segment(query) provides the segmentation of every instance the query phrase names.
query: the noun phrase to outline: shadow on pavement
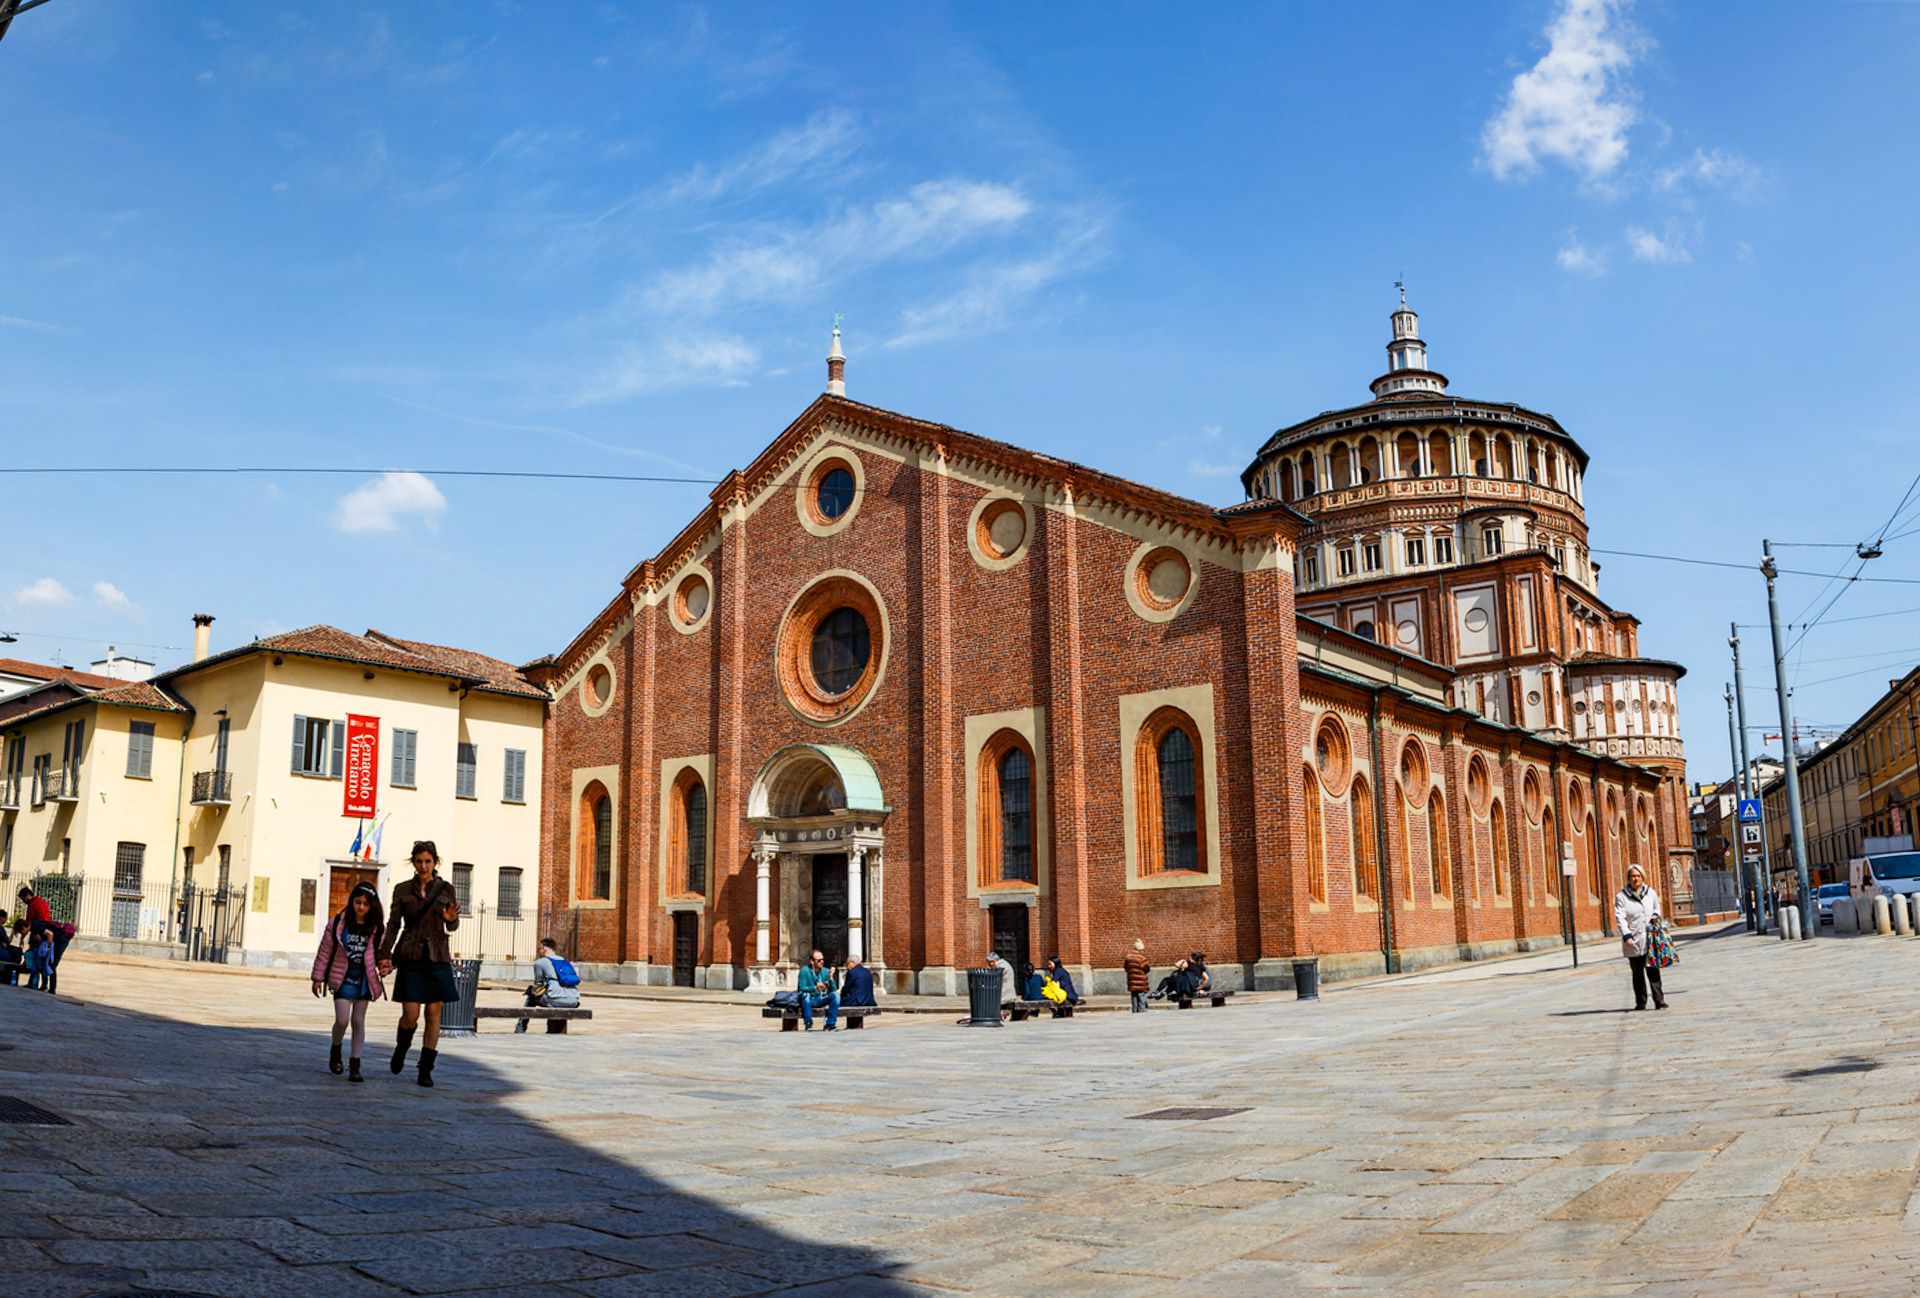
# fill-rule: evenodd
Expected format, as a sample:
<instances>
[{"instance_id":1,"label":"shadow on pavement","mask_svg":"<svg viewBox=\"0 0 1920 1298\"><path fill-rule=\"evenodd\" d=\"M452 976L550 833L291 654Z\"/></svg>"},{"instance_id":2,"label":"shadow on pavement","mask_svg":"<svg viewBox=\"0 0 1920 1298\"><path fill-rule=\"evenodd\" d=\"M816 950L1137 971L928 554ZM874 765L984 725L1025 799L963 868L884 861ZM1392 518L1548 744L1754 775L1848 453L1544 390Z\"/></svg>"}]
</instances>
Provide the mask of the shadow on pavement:
<instances>
[{"instance_id":1,"label":"shadow on pavement","mask_svg":"<svg viewBox=\"0 0 1920 1298\"><path fill-rule=\"evenodd\" d=\"M733 1181L724 1168L766 1167L772 1160L751 1143L703 1148L703 1162L650 1173L517 1113L508 1102L542 1113L538 1077L515 1079L460 1054L470 1042L449 1041L431 1091L388 1072L392 1019L381 1019L367 1045L368 1082L355 1086L326 1072L324 1031L203 1026L0 988L0 1014L17 1049L0 1054L0 1092L69 1119L71 1126L0 1124L0 1232L8 1238L7 1268L23 1292L54 1298L158 1289L244 1298L356 1298L360 1295L584 1295L595 1298L801 1294L856 1298L902 1298L930 1291L885 1276L889 1263L859 1244L794 1238L754 1219L750 1201L792 1203L807 1196ZM584 1111L576 1089L550 1118L617 1148L634 1116ZM538 1037L540 1069L569 1069L564 1039Z\"/></svg>"}]
</instances>

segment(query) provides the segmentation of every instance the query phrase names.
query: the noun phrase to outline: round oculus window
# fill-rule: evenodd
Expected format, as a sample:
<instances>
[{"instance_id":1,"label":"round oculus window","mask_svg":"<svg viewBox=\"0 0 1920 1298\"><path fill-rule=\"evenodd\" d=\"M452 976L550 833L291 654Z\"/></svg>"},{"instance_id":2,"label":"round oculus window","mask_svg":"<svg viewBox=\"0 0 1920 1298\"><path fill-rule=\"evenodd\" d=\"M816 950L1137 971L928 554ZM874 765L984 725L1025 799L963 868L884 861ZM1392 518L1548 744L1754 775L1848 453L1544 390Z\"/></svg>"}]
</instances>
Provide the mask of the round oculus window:
<instances>
[{"instance_id":1,"label":"round oculus window","mask_svg":"<svg viewBox=\"0 0 1920 1298\"><path fill-rule=\"evenodd\" d=\"M1353 633L1359 637L1371 641L1376 640L1376 630L1373 622L1364 619L1354 622L1353 627Z\"/></svg>"},{"instance_id":2,"label":"round oculus window","mask_svg":"<svg viewBox=\"0 0 1920 1298\"><path fill-rule=\"evenodd\" d=\"M1192 570L1184 554L1172 547L1162 546L1150 551L1141 558L1135 572L1135 589L1139 600L1149 608L1163 612L1176 608L1187 595L1193 580Z\"/></svg>"},{"instance_id":3,"label":"round oculus window","mask_svg":"<svg viewBox=\"0 0 1920 1298\"><path fill-rule=\"evenodd\" d=\"M1315 743L1315 766L1328 793L1336 797L1344 787L1349 771L1349 750L1344 727L1336 718L1328 717L1317 730Z\"/></svg>"},{"instance_id":4,"label":"round oculus window","mask_svg":"<svg viewBox=\"0 0 1920 1298\"><path fill-rule=\"evenodd\" d=\"M585 684L585 695L589 706L593 708L603 708L611 699L614 686L612 672L603 664L597 664L589 671Z\"/></svg>"},{"instance_id":5,"label":"round oculus window","mask_svg":"<svg viewBox=\"0 0 1920 1298\"><path fill-rule=\"evenodd\" d=\"M863 676L871 654L870 632L865 618L854 607L842 606L827 614L815 626L811 638L810 665L815 684L829 697L840 697L850 692Z\"/></svg>"},{"instance_id":6,"label":"round oculus window","mask_svg":"<svg viewBox=\"0 0 1920 1298\"><path fill-rule=\"evenodd\" d=\"M1027 539L1027 525L1025 513L1017 501L1003 500L988 506L980 515L976 535L976 543L983 553L996 560L1009 558L1019 550Z\"/></svg>"},{"instance_id":7,"label":"round oculus window","mask_svg":"<svg viewBox=\"0 0 1920 1298\"><path fill-rule=\"evenodd\" d=\"M1542 696L1539 691L1536 690L1527 692L1526 699L1527 703L1531 706L1536 706L1542 703Z\"/></svg>"},{"instance_id":8,"label":"round oculus window","mask_svg":"<svg viewBox=\"0 0 1920 1298\"><path fill-rule=\"evenodd\" d=\"M705 579L696 575L687 578L681 582L676 592L674 602L679 621L687 626L698 622L706 615L711 603L711 591Z\"/></svg>"},{"instance_id":9,"label":"round oculus window","mask_svg":"<svg viewBox=\"0 0 1920 1298\"><path fill-rule=\"evenodd\" d=\"M845 515L852 506L855 495L855 483L852 473L845 467L835 465L819 477L814 489L816 510L823 520L834 521Z\"/></svg>"},{"instance_id":10,"label":"round oculus window","mask_svg":"<svg viewBox=\"0 0 1920 1298\"><path fill-rule=\"evenodd\" d=\"M878 687L886 661L886 624L878 597L865 583L847 574L820 578L798 596L782 622L777 638L776 663L779 685L786 702L800 717L817 724L835 724L857 713Z\"/></svg>"}]
</instances>

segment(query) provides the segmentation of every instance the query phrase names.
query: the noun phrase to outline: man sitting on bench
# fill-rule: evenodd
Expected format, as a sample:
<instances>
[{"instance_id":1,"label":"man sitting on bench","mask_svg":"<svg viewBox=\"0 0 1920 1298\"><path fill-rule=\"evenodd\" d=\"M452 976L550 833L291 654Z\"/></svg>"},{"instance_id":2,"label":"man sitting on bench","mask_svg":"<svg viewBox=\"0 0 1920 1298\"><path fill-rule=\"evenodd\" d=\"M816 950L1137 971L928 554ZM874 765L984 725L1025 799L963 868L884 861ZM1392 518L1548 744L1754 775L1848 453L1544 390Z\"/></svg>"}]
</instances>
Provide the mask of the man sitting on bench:
<instances>
[{"instance_id":1,"label":"man sitting on bench","mask_svg":"<svg viewBox=\"0 0 1920 1298\"><path fill-rule=\"evenodd\" d=\"M580 1003L577 974L570 963L558 955L555 940L549 937L540 940L541 952L534 965L535 982L526 991L526 1005L530 1007L577 1008ZM519 1019L515 1028L516 1033L526 1033L529 1020Z\"/></svg>"},{"instance_id":2,"label":"man sitting on bench","mask_svg":"<svg viewBox=\"0 0 1920 1298\"><path fill-rule=\"evenodd\" d=\"M805 1030L813 1030L813 1016L815 1008L825 1005L827 1012L825 1031L836 1031L840 999L832 970L824 965L824 957L821 951L813 950L809 963L799 974L798 989Z\"/></svg>"},{"instance_id":3,"label":"man sitting on bench","mask_svg":"<svg viewBox=\"0 0 1920 1298\"><path fill-rule=\"evenodd\" d=\"M843 1007L862 1007L877 1008L874 992L872 972L866 968L858 955L849 955L845 974L842 980L840 1002Z\"/></svg>"}]
</instances>

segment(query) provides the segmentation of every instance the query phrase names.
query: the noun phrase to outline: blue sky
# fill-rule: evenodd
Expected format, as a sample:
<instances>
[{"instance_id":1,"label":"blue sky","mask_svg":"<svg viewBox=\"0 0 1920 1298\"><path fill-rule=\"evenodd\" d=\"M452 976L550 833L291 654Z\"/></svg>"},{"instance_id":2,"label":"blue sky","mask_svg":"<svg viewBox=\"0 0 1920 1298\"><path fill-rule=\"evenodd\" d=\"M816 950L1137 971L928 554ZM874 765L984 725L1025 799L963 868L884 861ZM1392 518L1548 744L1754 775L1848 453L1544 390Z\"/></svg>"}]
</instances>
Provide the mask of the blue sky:
<instances>
[{"instance_id":1,"label":"blue sky","mask_svg":"<svg viewBox=\"0 0 1920 1298\"><path fill-rule=\"evenodd\" d=\"M55 0L20 17L0 47L0 183L11 220L0 264L0 408L12 465L218 464L531 469L711 477L744 463L820 391L830 317L844 313L851 396L1229 504L1237 471L1271 429L1368 396L1400 275L1453 392L1553 412L1593 455L1587 498L1595 546L1749 561L1761 539L1850 543L1878 532L1919 468L1911 337L1920 6L1535 0L1472 6L683 6L420 3L386 8ZM707 498L704 487L369 477L8 479L11 562L0 592L22 656L89 661L107 644L185 646L191 612L216 613L216 645L316 621L456 643L517 660L558 649ZM1683 715L1696 777L1724 770L1725 623L1765 620L1757 574L1608 558L1601 591L1644 619L1642 652L1687 662ZM1844 723L1920 655L1920 613L1816 627L1798 648L1796 711L1814 723ZM1920 585L1849 587L1831 617L1920 608ZM1867 574L1920 580L1919 535L1891 542ZM1758 629L1747 633L1755 717L1771 716ZM1786 567L1838 571L1845 549L1783 550ZM1813 607L1820 582L1787 578L1785 616Z\"/></svg>"}]
</instances>

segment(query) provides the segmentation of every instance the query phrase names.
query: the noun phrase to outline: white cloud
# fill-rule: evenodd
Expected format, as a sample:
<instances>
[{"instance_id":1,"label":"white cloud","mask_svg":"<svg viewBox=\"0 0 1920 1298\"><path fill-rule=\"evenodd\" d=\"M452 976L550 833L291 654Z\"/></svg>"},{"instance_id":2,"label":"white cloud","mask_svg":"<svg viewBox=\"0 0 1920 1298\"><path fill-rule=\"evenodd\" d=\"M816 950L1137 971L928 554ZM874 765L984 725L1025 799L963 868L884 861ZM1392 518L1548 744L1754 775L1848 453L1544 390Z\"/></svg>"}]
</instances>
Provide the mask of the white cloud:
<instances>
[{"instance_id":1,"label":"white cloud","mask_svg":"<svg viewBox=\"0 0 1920 1298\"><path fill-rule=\"evenodd\" d=\"M668 185L665 197L678 201L711 201L730 194L755 192L785 180L806 168L825 168L842 159L854 146L856 135L853 114L839 109L817 113L802 126L780 132L732 162L711 172L701 163Z\"/></svg>"},{"instance_id":2,"label":"white cloud","mask_svg":"<svg viewBox=\"0 0 1920 1298\"><path fill-rule=\"evenodd\" d=\"M903 196L844 213L812 227L754 241L736 241L713 252L704 264L659 275L641 292L637 306L645 314L709 315L733 304L789 297L815 287L828 278L897 258L937 254L984 230L1013 227L1031 212L1032 204L1013 187L989 182L945 180L917 184Z\"/></svg>"},{"instance_id":3,"label":"white cloud","mask_svg":"<svg viewBox=\"0 0 1920 1298\"><path fill-rule=\"evenodd\" d=\"M396 531L402 515L418 515L431 527L448 505L438 487L427 476L411 471L388 471L378 479L368 482L339 498L336 526L345 532Z\"/></svg>"},{"instance_id":4,"label":"white cloud","mask_svg":"<svg viewBox=\"0 0 1920 1298\"><path fill-rule=\"evenodd\" d=\"M137 620L143 620L140 610L124 592L110 582L98 581L91 586L94 602L101 608L125 614Z\"/></svg>"},{"instance_id":5,"label":"white cloud","mask_svg":"<svg viewBox=\"0 0 1920 1298\"><path fill-rule=\"evenodd\" d=\"M52 609L66 607L76 602L76 596L55 579L50 577L44 577L15 591L11 603L17 609Z\"/></svg>"},{"instance_id":6,"label":"white cloud","mask_svg":"<svg viewBox=\"0 0 1920 1298\"><path fill-rule=\"evenodd\" d=\"M1559 158L1592 182L1602 180L1624 160L1628 151L1627 132L1637 118L1630 91L1620 80L1637 59L1642 43L1620 16L1628 0L1563 0L1561 9L1547 29L1548 50L1533 67L1515 77L1502 110L1484 127L1481 159L1497 179L1523 178L1537 171L1541 158Z\"/></svg>"},{"instance_id":7,"label":"white cloud","mask_svg":"<svg viewBox=\"0 0 1920 1298\"><path fill-rule=\"evenodd\" d=\"M1225 463L1212 463L1197 459L1189 461L1188 470L1192 475L1212 477L1233 475L1239 472L1241 466Z\"/></svg>"},{"instance_id":8,"label":"white cloud","mask_svg":"<svg viewBox=\"0 0 1920 1298\"><path fill-rule=\"evenodd\" d=\"M70 328L16 316L0 315L0 327L23 329L31 331L60 334L73 332Z\"/></svg>"},{"instance_id":9,"label":"white cloud","mask_svg":"<svg viewBox=\"0 0 1920 1298\"><path fill-rule=\"evenodd\" d=\"M1556 258L1560 266L1571 273L1591 278L1596 278L1606 274L1608 256L1605 250L1590 249L1580 241L1575 231L1569 231L1566 244L1557 252Z\"/></svg>"},{"instance_id":10,"label":"white cloud","mask_svg":"<svg viewBox=\"0 0 1920 1298\"><path fill-rule=\"evenodd\" d=\"M1690 255L1683 245L1682 235L1673 222L1667 222L1663 235L1632 225L1626 229L1625 236L1635 259L1654 264L1677 264L1690 262Z\"/></svg>"},{"instance_id":11,"label":"white cloud","mask_svg":"<svg viewBox=\"0 0 1920 1298\"><path fill-rule=\"evenodd\" d=\"M1048 284L1097 260L1097 241L1103 225L1091 217L1076 216L1058 232L1054 246L1040 256L975 266L960 289L938 301L902 312L902 331L883 345L890 347L912 346L998 326Z\"/></svg>"},{"instance_id":12,"label":"white cloud","mask_svg":"<svg viewBox=\"0 0 1920 1298\"><path fill-rule=\"evenodd\" d=\"M1692 157L1679 164L1658 170L1654 179L1654 190L1661 192L1675 192L1691 184L1722 188L1737 194L1749 193L1764 180L1764 172L1734 151L1697 149Z\"/></svg>"},{"instance_id":13,"label":"white cloud","mask_svg":"<svg viewBox=\"0 0 1920 1298\"><path fill-rule=\"evenodd\" d=\"M702 383L736 386L742 384L759 362L759 353L745 341L733 336L713 336L690 339L672 338L630 346L588 381L578 400L586 402L615 399L636 393Z\"/></svg>"}]
</instances>

